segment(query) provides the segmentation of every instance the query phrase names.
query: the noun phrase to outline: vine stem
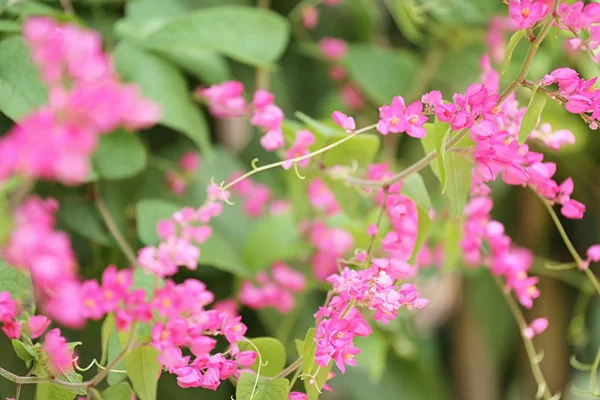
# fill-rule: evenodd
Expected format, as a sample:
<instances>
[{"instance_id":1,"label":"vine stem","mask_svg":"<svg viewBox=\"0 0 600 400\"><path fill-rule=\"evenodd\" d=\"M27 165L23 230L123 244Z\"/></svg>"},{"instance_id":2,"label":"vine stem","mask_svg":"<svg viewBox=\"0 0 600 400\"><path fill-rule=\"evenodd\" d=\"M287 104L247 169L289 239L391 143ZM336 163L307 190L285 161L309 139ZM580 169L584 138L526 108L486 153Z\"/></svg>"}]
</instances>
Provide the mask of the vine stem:
<instances>
[{"instance_id":1,"label":"vine stem","mask_svg":"<svg viewBox=\"0 0 600 400\"><path fill-rule=\"evenodd\" d=\"M553 221L560 235L570 254L576 263L578 267L584 266L585 264L584 260L580 256L569 238L561 222L549 201L534 191L538 196L545 206ZM600 283L594 273L589 268L583 268L584 272L598 293L600 295Z\"/></svg>"},{"instance_id":2,"label":"vine stem","mask_svg":"<svg viewBox=\"0 0 600 400\"><path fill-rule=\"evenodd\" d=\"M95 195L95 200L96 204L105 223L110 232L113 236L121 249L126 256L129 261L132 265L137 266L137 262L136 257L134 252L119 230L117 226L101 196L98 186Z\"/></svg>"},{"instance_id":3,"label":"vine stem","mask_svg":"<svg viewBox=\"0 0 600 400\"><path fill-rule=\"evenodd\" d=\"M291 364L277 375L275 378L284 378L298 369L303 365L303 359L304 358L300 357Z\"/></svg>"},{"instance_id":4,"label":"vine stem","mask_svg":"<svg viewBox=\"0 0 600 400\"><path fill-rule=\"evenodd\" d=\"M259 172L278 167L290 162L295 163L308 159L332 149L350 140L358 135L376 128L377 124L373 124L355 131L354 131L347 136L331 144L313 152L298 157L266 165L261 167L257 167L232 181L221 187L222 190L226 190L243 180Z\"/></svg>"},{"instance_id":5,"label":"vine stem","mask_svg":"<svg viewBox=\"0 0 600 400\"><path fill-rule=\"evenodd\" d=\"M501 283L497 277L494 277L497 284L504 296L519 327L521 337L522 337L533 375L538 386L538 390L543 387L542 397L546 400L551 399L552 395L539 364L538 358L538 354L532 339L526 337L524 332L528 325L517 303L510 293L507 293L503 288Z\"/></svg>"},{"instance_id":6,"label":"vine stem","mask_svg":"<svg viewBox=\"0 0 600 400\"><path fill-rule=\"evenodd\" d=\"M382 190L384 191L384 195L382 203L376 224L378 231L385 213L389 193L389 189L390 188L386 187ZM367 266L370 265L370 262L374 244L376 239L379 234L379 231L371 237L367 250L367 254L366 261Z\"/></svg>"}]
</instances>

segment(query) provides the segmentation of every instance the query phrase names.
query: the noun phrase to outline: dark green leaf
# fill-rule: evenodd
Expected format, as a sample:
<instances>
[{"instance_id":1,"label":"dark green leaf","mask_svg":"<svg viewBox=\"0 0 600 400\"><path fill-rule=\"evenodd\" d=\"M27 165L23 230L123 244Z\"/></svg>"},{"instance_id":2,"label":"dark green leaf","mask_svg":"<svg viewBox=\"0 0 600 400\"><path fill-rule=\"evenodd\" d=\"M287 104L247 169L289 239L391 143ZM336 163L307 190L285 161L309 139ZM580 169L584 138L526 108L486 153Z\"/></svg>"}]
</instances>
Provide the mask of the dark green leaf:
<instances>
[{"instance_id":1,"label":"dark green leaf","mask_svg":"<svg viewBox=\"0 0 600 400\"><path fill-rule=\"evenodd\" d=\"M249 350L256 351L255 346L262 357L263 365L260 370L260 376L273 377L280 373L284 369L286 361L286 354L285 349L282 343L276 339L268 337L257 338L249 339L254 345L253 346L246 342L240 342L239 346L241 350ZM253 371L258 372L259 359L257 358L255 364L251 367Z\"/></svg>"},{"instance_id":2,"label":"dark green leaf","mask_svg":"<svg viewBox=\"0 0 600 400\"><path fill-rule=\"evenodd\" d=\"M505 56L502 68L501 73L504 74L509 65L512 58L513 53L520 40L525 36L526 30L517 30L511 37L506 48L505 52Z\"/></svg>"},{"instance_id":3,"label":"dark green leaf","mask_svg":"<svg viewBox=\"0 0 600 400\"><path fill-rule=\"evenodd\" d=\"M134 389L140 400L155 400L156 398L158 379L161 367L157 359L159 352L151 346L144 346L135 348L127 354L124 359L125 369Z\"/></svg>"},{"instance_id":4,"label":"dark green leaf","mask_svg":"<svg viewBox=\"0 0 600 400\"><path fill-rule=\"evenodd\" d=\"M195 11L181 17L172 19L168 23L151 33L145 42L150 47L159 51L168 48L172 52L188 52L192 49L212 50L244 63L255 65L268 65L277 61L284 51L288 41L289 29L287 21L276 13L251 7L222 6Z\"/></svg>"},{"instance_id":5,"label":"dark green leaf","mask_svg":"<svg viewBox=\"0 0 600 400\"><path fill-rule=\"evenodd\" d=\"M179 70L167 61L138 47L122 41L115 49L114 56L116 67L119 72L126 80L138 83L141 87L144 95L153 100L161 107L162 118L161 123L168 127L178 130L190 138L205 154L211 151L208 128L203 115L191 101L188 87L184 77Z\"/></svg>"},{"instance_id":6,"label":"dark green leaf","mask_svg":"<svg viewBox=\"0 0 600 400\"><path fill-rule=\"evenodd\" d=\"M528 106L522 120L519 132L519 144L523 144L536 126L547 102L547 96L542 92L538 90L538 86L535 86L532 91L532 95Z\"/></svg>"},{"instance_id":7,"label":"dark green leaf","mask_svg":"<svg viewBox=\"0 0 600 400\"><path fill-rule=\"evenodd\" d=\"M452 216L459 216L463 213L471 186L472 177L471 172L473 165L471 162L456 152L448 152L446 155L446 159L445 164L448 177L447 178L446 196L448 197L450 204L450 211Z\"/></svg>"},{"instance_id":8,"label":"dark green leaf","mask_svg":"<svg viewBox=\"0 0 600 400\"><path fill-rule=\"evenodd\" d=\"M59 220L71 229L84 237L108 247L114 244L106 229L96 206L90 202L64 200L61 204L58 214Z\"/></svg>"},{"instance_id":9,"label":"dark green leaf","mask_svg":"<svg viewBox=\"0 0 600 400\"><path fill-rule=\"evenodd\" d=\"M258 377L252 373L245 372L241 374L240 379L238 380L236 392L236 400L287 400L289 382L286 378L268 379L261 376Z\"/></svg>"},{"instance_id":10,"label":"dark green leaf","mask_svg":"<svg viewBox=\"0 0 600 400\"><path fill-rule=\"evenodd\" d=\"M0 292L5 291L10 292L13 299L21 300L24 304L28 304L31 299L31 282L30 278L27 274L12 267L0 259Z\"/></svg>"},{"instance_id":11,"label":"dark green leaf","mask_svg":"<svg viewBox=\"0 0 600 400\"><path fill-rule=\"evenodd\" d=\"M244 277L249 275L248 269L238 254L236 250L232 245L222 234L215 230L214 229L212 234L208 240L200 245L201 253L199 261L201 264L214 266L215 268L229 272L237 276Z\"/></svg>"},{"instance_id":12,"label":"dark green leaf","mask_svg":"<svg viewBox=\"0 0 600 400\"><path fill-rule=\"evenodd\" d=\"M390 103L393 97L400 95L406 96L409 89L412 84L419 65L414 54L406 50L393 50L367 45L350 45L348 53L342 62L352 79L370 99L374 103L378 105Z\"/></svg>"},{"instance_id":13,"label":"dark green leaf","mask_svg":"<svg viewBox=\"0 0 600 400\"><path fill-rule=\"evenodd\" d=\"M127 132L121 128L110 134L101 136L98 148L93 158L93 163L95 171L103 178L117 180L132 177L140 173L146 167L147 155L146 150L140 138L135 134Z\"/></svg>"},{"instance_id":14,"label":"dark green leaf","mask_svg":"<svg viewBox=\"0 0 600 400\"><path fill-rule=\"evenodd\" d=\"M19 120L34 109L45 103L47 98L47 92L39 77L39 72L30 60L29 52L22 38L14 36L0 42L0 111L10 118L15 121Z\"/></svg>"}]
</instances>

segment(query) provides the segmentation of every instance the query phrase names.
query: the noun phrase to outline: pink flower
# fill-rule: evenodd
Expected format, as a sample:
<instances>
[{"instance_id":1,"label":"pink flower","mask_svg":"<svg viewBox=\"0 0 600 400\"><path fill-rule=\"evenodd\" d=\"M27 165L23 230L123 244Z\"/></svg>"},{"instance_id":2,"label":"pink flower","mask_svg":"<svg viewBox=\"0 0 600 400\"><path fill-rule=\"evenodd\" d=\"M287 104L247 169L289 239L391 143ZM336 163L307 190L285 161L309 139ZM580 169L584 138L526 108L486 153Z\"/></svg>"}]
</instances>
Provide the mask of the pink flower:
<instances>
[{"instance_id":1,"label":"pink flower","mask_svg":"<svg viewBox=\"0 0 600 400\"><path fill-rule=\"evenodd\" d=\"M310 153L309 147L315 143L315 138L311 131L305 130L301 130L296 132L296 139L294 143L290 149L286 153L286 159L282 165L283 168L287 170L291 168L294 162L292 159L304 156ZM300 161L296 161L298 165L302 167L306 167L310 162L310 158L306 158Z\"/></svg>"},{"instance_id":2,"label":"pink flower","mask_svg":"<svg viewBox=\"0 0 600 400\"><path fill-rule=\"evenodd\" d=\"M319 41L319 46L321 53L327 60L332 61L337 61L343 58L347 51L347 43L343 40L329 37L325 37Z\"/></svg>"},{"instance_id":3,"label":"pink flower","mask_svg":"<svg viewBox=\"0 0 600 400\"><path fill-rule=\"evenodd\" d=\"M587 255L588 261L599 262L600 262L600 245L596 244L589 247L587 251Z\"/></svg>"},{"instance_id":4,"label":"pink flower","mask_svg":"<svg viewBox=\"0 0 600 400\"><path fill-rule=\"evenodd\" d=\"M342 100L347 107L352 110L358 110L362 108L365 104L365 100L359 88L355 85L351 83L347 83L342 86L341 91Z\"/></svg>"},{"instance_id":5,"label":"pink flower","mask_svg":"<svg viewBox=\"0 0 600 400\"><path fill-rule=\"evenodd\" d=\"M20 337L21 333L21 321L17 320L12 320L14 321L9 321L4 323L2 327L2 331L5 333L9 340L10 339L17 339Z\"/></svg>"},{"instance_id":6,"label":"pink flower","mask_svg":"<svg viewBox=\"0 0 600 400\"><path fill-rule=\"evenodd\" d=\"M547 4L542 1L534 0L513 0L509 5L509 13L512 18L518 25L519 29L524 29L532 27L537 22L541 20L547 13L549 9Z\"/></svg>"},{"instance_id":7,"label":"pink flower","mask_svg":"<svg viewBox=\"0 0 600 400\"><path fill-rule=\"evenodd\" d=\"M315 28L318 24L319 18L319 12L315 6L310 5L302 8L301 14L301 18L302 24L306 29L311 30Z\"/></svg>"},{"instance_id":8,"label":"pink flower","mask_svg":"<svg viewBox=\"0 0 600 400\"><path fill-rule=\"evenodd\" d=\"M243 351L235 355L235 361L236 361L238 365L245 367L249 367L253 365L256 361L257 357L257 353L254 351Z\"/></svg>"},{"instance_id":9,"label":"pink flower","mask_svg":"<svg viewBox=\"0 0 600 400\"><path fill-rule=\"evenodd\" d=\"M293 292L301 292L305 289L306 283L305 278L303 274L290 268L286 263L282 262L275 262L272 266L272 273L274 281L280 285L285 289L289 290Z\"/></svg>"},{"instance_id":10,"label":"pink flower","mask_svg":"<svg viewBox=\"0 0 600 400\"><path fill-rule=\"evenodd\" d=\"M28 322L29 335L32 339L36 339L44 334L47 329L50 325L51 321L45 316L40 315L36 315L31 317Z\"/></svg>"},{"instance_id":11,"label":"pink flower","mask_svg":"<svg viewBox=\"0 0 600 400\"><path fill-rule=\"evenodd\" d=\"M274 104L270 104L260 108L256 108L253 113L251 120L251 124L255 126L263 128L267 130L275 130L280 128L285 116L281 108Z\"/></svg>"},{"instance_id":12,"label":"pink flower","mask_svg":"<svg viewBox=\"0 0 600 400\"><path fill-rule=\"evenodd\" d=\"M288 400L307 400L308 398L307 394L300 392L290 392L288 396Z\"/></svg>"},{"instance_id":13,"label":"pink flower","mask_svg":"<svg viewBox=\"0 0 600 400\"><path fill-rule=\"evenodd\" d=\"M406 107L404 103L404 99L399 95L393 99L391 106L385 105L379 108L380 119L377 125L378 131L384 135L391 133L398 133L405 132L410 136L417 138L422 138L426 136L426 132L422 125L427 121L427 117L422 115L422 103L418 101L413 103Z\"/></svg>"},{"instance_id":14,"label":"pink flower","mask_svg":"<svg viewBox=\"0 0 600 400\"><path fill-rule=\"evenodd\" d=\"M320 178L315 178L308 184L308 198L312 205L315 209L324 211L328 215L334 215L340 212L341 210L333 192L329 188Z\"/></svg>"},{"instance_id":15,"label":"pink flower","mask_svg":"<svg viewBox=\"0 0 600 400\"><path fill-rule=\"evenodd\" d=\"M0 322L6 323L14 320L17 314L17 302L11 299L11 295L9 291L0 292Z\"/></svg>"},{"instance_id":16,"label":"pink flower","mask_svg":"<svg viewBox=\"0 0 600 400\"><path fill-rule=\"evenodd\" d=\"M356 129L356 125L354 120L352 117L348 117L348 116L339 111L334 111L332 115L332 118L335 123L339 126L344 128L347 132L350 132Z\"/></svg>"},{"instance_id":17,"label":"pink flower","mask_svg":"<svg viewBox=\"0 0 600 400\"><path fill-rule=\"evenodd\" d=\"M55 376L62 375L72 368L72 352L69 348L66 340L63 336L62 338L60 329L56 328L50 331L46 334L43 346L43 349L48 356L49 365L48 366L51 374Z\"/></svg>"},{"instance_id":18,"label":"pink flower","mask_svg":"<svg viewBox=\"0 0 600 400\"><path fill-rule=\"evenodd\" d=\"M378 235L377 234L379 230L377 225L375 224L370 224L367 231L367 235L372 236Z\"/></svg>"},{"instance_id":19,"label":"pink flower","mask_svg":"<svg viewBox=\"0 0 600 400\"><path fill-rule=\"evenodd\" d=\"M244 86L240 81L227 81L220 84L214 85L207 88L198 88L195 93L204 98L208 103L210 112L217 118L234 118L242 116L247 113L247 106L246 101L243 96Z\"/></svg>"},{"instance_id":20,"label":"pink flower","mask_svg":"<svg viewBox=\"0 0 600 400\"><path fill-rule=\"evenodd\" d=\"M523 335L529 339L531 339L539 334L543 333L547 329L548 325L548 320L545 318L540 318L533 320L531 324L523 330Z\"/></svg>"},{"instance_id":21,"label":"pink flower","mask_svg":"<svg viewBox=\"0 0 600 400\"><path fill-rule=\"evenodd\" d=\"M189 151L182 156L179 161L179 165L182 170L189 173L193 173L196 172L200 165L200 158L198 153L194 151Z\"/></svg>"},{"instance_id":22,"label":"pink flower","mask_svg":"<svg viewBox=\"0 0 600 400\"><path fill-rule=\"evenodd\" d=\"M278 129L269 130L269 131L261 137L260 142L261 145L265 150L270 152L278 149L284 147L285 143L282 131Z\"/></svg>"},{"instance_id":23,"label":"pink flower","mask_svg":"<svg viewBox=\"0 0 600 400\"><path fill-rule=\"evenodd\" d=\"M582 219L585 211L585 205L575 200L571 199L564 203L561 209L562 215L568 218L573 219Z\"/></svg>"}]
</instances>

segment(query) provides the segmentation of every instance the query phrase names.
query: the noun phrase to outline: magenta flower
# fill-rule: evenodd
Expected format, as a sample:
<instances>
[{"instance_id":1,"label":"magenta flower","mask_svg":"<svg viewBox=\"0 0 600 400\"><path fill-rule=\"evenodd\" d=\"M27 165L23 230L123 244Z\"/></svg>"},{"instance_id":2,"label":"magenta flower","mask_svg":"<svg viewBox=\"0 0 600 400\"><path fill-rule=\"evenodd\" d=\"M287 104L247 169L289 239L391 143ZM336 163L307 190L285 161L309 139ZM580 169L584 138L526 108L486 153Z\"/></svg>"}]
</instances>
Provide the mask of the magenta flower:
<instances>
[{"instance_id":1,"label":"magenta flower","mask_svg":"<svg viewBox=\"0 0 600 400\"><path fill-rule=\"evenodd\" d=\"M396 96L392 101L390 106L385 105L379 108L380 119L377 125L378 131L384 135L391 133L398 133L405 132L410 136L417 138L422 138L426 136L426 132L422 125L429 119L422 115L423 107L420 101L415 102L406 107L402 96Z\"/></svg>"},{"instance_id":2,"label":"magenta flower","mask_svg":"<svg viewBox=\"0 0 600 400\"><path fill-rule=\"evenodd\" d=\"M509 5L509 13L511 17L518 25L519 29L524 29L532 27L537 22L544 18L549 9L548 5L545 2L537 0L513 0Z\"/></svg>"},{"instance_id":3,"label":"magenta flower","mask_svg":"<svg viewBox=\"0 0 600 400\"><path fill-rule=\"evenodd\" d=\"M347 43L343 40L329 37L325 37L319 41L319 46L321 53L327 60L332 61L338 61L344 57L347 51Z\"/></svg>"}]
</instances>

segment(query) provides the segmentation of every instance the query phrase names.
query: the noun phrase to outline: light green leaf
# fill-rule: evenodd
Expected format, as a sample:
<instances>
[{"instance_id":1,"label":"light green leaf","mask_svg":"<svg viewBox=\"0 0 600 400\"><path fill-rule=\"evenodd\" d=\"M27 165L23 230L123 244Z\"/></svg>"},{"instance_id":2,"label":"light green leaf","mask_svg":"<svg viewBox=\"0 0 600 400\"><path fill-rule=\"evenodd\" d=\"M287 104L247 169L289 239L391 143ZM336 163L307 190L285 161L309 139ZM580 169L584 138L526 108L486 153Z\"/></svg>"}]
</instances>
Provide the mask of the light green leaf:
<instances>
[{"instance_id":1,"label":"light green leaf","mask_svg":"<svg viewBox=\"0 0 600 400\"><path fill-rule=\"evenodd\" d=\"M315 361L314 361L316 349L316 343L314 337L315 337L316 329L314 328L309 328L305 337L302 348L303 366L303 374L309 374L314 369L315 365Z\"/></svg>"},{"instance_id":2,"label":"light green leaf","mask_svg":"<svg viewBox=\"0 0 600 400\"><path fill-rule=\"evenodd\" d=\"M505 56L501 72L502 76L508 67L512 58L512 55L517 45L520 41L525 35L526 31L524 30L517 30L511 37L506 48L505 52Z\"/></svg>"},{"instance_id":3,"label":"light green leaf","mask_svg":"<svg viewBox=\"0 0 600 400\"><path fill-rule=\"evenodd\" d=\"M263 364L267 363L260 368L260 376L273 377L280 373L285 368L286 358L286 354L284 346L279 340L268 337L262 337L258 338L249 339L254 345L253 346L246 342L241 342L238 344L241 350L249 350L256 351L254 346L257 348L262 358ZM255 363L251 368L253 371L258 372L259 359L258 356Z\"/></svg>"},{"instance_id":4,"label":"light green leaf","mask_svg":"<svg viewBox=\"0 0 600 400\"><path fill-rule=\"evenodd\" d=\"M0 258L0 292L4 291L8 291L13 299L17 299L21 300L23 304L29 304L32 294L30 277L25 273L14 268L2 260Z\"/></svg>"},{"instance_id":5,"label":"light green leaf","mask_svg":"<svg viewBox=\"0 0 600 400\"><path fill-rule=\"evenodd\" d=\"M470 161L455 152L448 152L446 155L446 162L445 162L448 178L447 176L446 196L448 197L450 204L450 212L452 216L458 216L462 215L466 204L471 185L472 178L471 173L473 165Z\"/></svg>"},{"instance_id":6,"label":"light green leaf","mask_svg":"<svg viewBox=\"0 0 600 400\"><path fill-rule=\"evenodd\" d=\"M188 52L192 49L212 50L246 64L263 66L275 63L283 53L288 42L289 26L286 20L281 16L273 12L249 7L224 6L209 8L192 12L181 17L175 18L149 34L144 44L156 50L168 49L172 52Z\"/></svg>"},{"instance_id":7,"label":"light green leaf","mask_svg":"<svg viewBox=\"0 0 600 400\"><path fill-rule=\"evenodd\" d=\"M109 334L107 353L107 362L111 362L120 354L122 350L121 346L118 332L114 326L110 335ZM126 374L115 372L110 372L107 377L107 383L110 385L114 385L122 381L126 378ZM126 369L123 361L120 361L115 367L114 369L122 371Z\"/></svg>"},{"instance_id":8,"label":"light green leaf","mask_svg":"<svg viewBox=\"0 0 600 400\"><path fill-rule=\"evenodd\" d=\"M463 236L461 220L455 219L449 219L444 224L442 236L443 236L444 250L444 262L443 269L448 272L452 271L456 268L456 264L461 260L462 252L460 245L460 241Z\"/></svg>"},{"instance_id":9,"label":"light green leaf","mask_svg":"<svg viewBox=\"0 0 600 400\"><path fill-rule=\"evenodd\" d=\"M53 383L38 383L36 389L36 400L73 400L77 394L85 395L85 392L82 388L77 390L64 388ZM67 372L64 376L60 376L59 378L73 383L82 382L84 377L72 370ZM33 374L39 377L47 377L48 373L41 365L36 362L34 365Z\"/></svg>"},{"instance_id":10,"label":"light green leaf","mask_svg":"<svg viewBox=\"0 0 600 400\"><path fill-rule=\"evenodd\" d=\"M331 126L314 119L311 117L299 111L295 113L296 117L306 124L307 128L316 134L320 135L325 138L330 138L337 134L345 132L337 126ZM287 125L285 126L293 126L294 121L286 121ZM301 129L300 127L294 127L298 129L293 129L293 131Z\"/></svg>"},{"instance_id":11,"label":"light green leaf","mask_svg":"<svg viewBox=\"0 0 600 400\"><path fill-rule=\"evenodd\" d=\"M245 277L249 276L249 270L238 254L237 250L232 245L222 234L215 230L214 229L212 234L208 240L200 245L201 252L199 262L200 264L213 266L218 269L229 272L240 277Z\"/></svg>"},{"instance_id":12,"label":"light green leaf","mask_svg":"<svg viewBox=\"0 0 600 400\"><path fill-rule=\"evenodd\" d=\"M523 144L536 126L546 104L547 96L542 92L537 90L539 86L535 86L532 90L532 95L528 106L522 120L519 132L519 144Z\"/></svg>"},{"instance_id":13,"label":"light green leaf","mask_svg":"<svg viewBox=\"0 0 600 400\"><path fill-rule=\"evenodd\" d=\"M93 163L95 171L103 178L117 180L132 177L142 172L146 166L147 158L146 150L140 138L135 134L127 132L123 129L118 129L110 135L101 135L98 148L93 157Z\"/></svg>"},{"instance_id":14,"label":"light green leaf","mask_svg":"<svg viewBox=\"0 0 600 400\"><path fill-rule=\"evenodd\" d=\"M327 166L342 165L350 166L354 163L358 163L358 165L365 165L373 161L379 149L381 143L380 136L366 133L361 134L338 146L328 151L325 157L325 163ZM337 141L348 135L344 131L343 136L340 134L333 135L332 141Z\"/></svg>"},{"instance_id":15,"label":"light green leaf","mask_svg":"<svg viewBox=\"0 0 600 400\"><path fill-rule=\"evenodd\" d=\"M115 329L115 318L113 313L108 313L102 324L101 331L101 364L105 366L108 355L109 342L111 335Z\"/></svg>"},{"instance_id":16,"label":"light green leaf","mask_svg":"<svg viewBox=\"0 0 600 400\"><path fill-rule=\"evenodd\" d=\"M355 337L355 346L362 351L356 356L357 360L357 364L365 368L368 372L368 377L370 382L376 383L380 381L386 368L389 344L385 336L381 332L375 331L369 337Z\"/></svg>"},{"instance_id":17,"label":"light green leaf","mask_svg":"<svg viewBox=\"0 0 600 400\"><path fill-rule=\"evenodd\" d=\"M160 220L171 218L175 212L182 208L174 203L163 200L155 199L141 199L136 206L136 218L138 235L143 244L150 245L158 245L159 239L156 228L157 225Z\"/></svg>"},{"instance_id":18,"label":"light green leaf","mask_svg":"<svg viewBox=\"0 0 600 400\"><path fill-rule=\"evenodd\" d=\"M224 57L213 51L206 50L199 48L191 48L186 51L179 51L173 48L165 47L157 52L182 68L193 74L206 83L210 85L219 83L231 79L231 73L229 65Z\"/></svg>"},{"instance_id":19,"label":"light green leaf","mask_svg":"<svg viewBox=\"0 0 600 400\"><path fill-rule=\"evenodd\" d=\"M6 39L0 42L0 111L14 121L19 120L34 109L44 104L47 99L47 91L40 79L38 71L31 61L29 52L22 38L18 36L14 36Z\"/></svg>"},{"instance_id":20,"label":"light green leaf","mask_svg":"<svg viewBox=\"0 0 600 400\"><path fill-rule=\"evenodd\" d=\"M421 175L417 173L408 176L403 182L402 189L402 194L408 197L415 202L416 205L420 208L427 211L433 208L433 207L427 188Z\"/></svg>"},{"instance_id":21,"label":"light green leaf","mask_svg":"<svg viewBox=\"0 0 600 400\"><path fill-rule=\"evenodd\" d=\"M431 230L432 224L431 218L429 216L428 212L425 211L420 207L417 208L418 214L418 231L416 240L412 255L410 261L411 265L413 263L418 253L421 249L423 245L428 238Z\"/></svg>"},{"instance_id":22,"label":"light green leaf","mask_svg":"<svg viewBox=\"0 0 600 400\"><path fill-rule=\"evenodd\" d=\"M307 332L304 342L298 341L297 340L296 345L298 352L302 351L304 382L305 389L309 400L317 400L324 384L327 381L329 373L333 366L333 359L327 367L321 367L316 364L314 360L315 359L316 345L314 337L316 332L315 328L310 328ZM314 375L317 370L318 367L318 372L315 377L313 383L309 382L312 378L310 376Z\"/></svg>"},{"instance_id":23,"label":"light green leaf","mask_svg":"<svg viewBox=\"0 0 600 400\"><path fill-rule=\"evenodd\" d=\"M351 78L370 99L374 103L378 105L390 103L393 97L406 94L413 82L419 66L418 60L414 54L406 50L394 50L368 45L357 45L349 45L348 55L341 61Z\"/></svg>"},{"instance_id":24,"label":"light green leaf","mask_svg":"<svg viewBox=\"0 0 600 400\"><path fill-rule=\"evenodd\" d=\"M157 389L158 379L161 367L157 359L159 352L151 346L142 346L134 349L127 354L124 359L125 368L134 390L141 400L155 400L157 395Z\"/></svg>"},{"instance_id":25,"label":"light green leaf","mask_svg":"<svg viewBox=\"0 0 600 400\"><path fill-rule=\"evenodd\" d=\"M160 122L170 128L180 131L190 138L205 154L211 152L211 147L208 128L203 115L190 99L190 92L185 79L181 72L167 61L159 57L131 44L121 41L114 51L114 57L117 70L126 80L138 83L142 89L144 96L155 101L161 108L162 117Z\"/></svg>"},{"instance_id":26,"label":"light green leaf","mask_svg":"<svg viewBox=\"0 0 600 400\"><path fill-rule=\"evenodd\" d=\"M3 33L20 33L21 31L21 25L18 23L14 21L4 20L0 20L0 32Z\"/></svg>"},{"instance_id":27,"label":"light green leaf","mask_svg":"<svg viewBox=\"0 0 600 400\"><path fill-rule=\"evenodd\" d=\"M290 213L279 215L271 215L261 218L256 225L252 228L247 237L242 248L241 256L244 262L251 271L257 271L269 267L272 262L279 260L285 260L296 256L304 250L295 220Z\"/></svg>"},{"instance_id":28,"label":"light green leaf","mask_svg":"<svg viewBox=\"0 0 600 400\"><path fill-rule=\"evenodd\" d=\"M385 3L389 10L396 24L402 33L407 39L416 44L421 43L424 35L419 31L417 20L420 18L416 15L418 12L418 6L414 0L386 0Z\"/></svg>"},{"instance_id":29,"label":"light green leaf","mask_svg":"<svg viewBox=\"0 0 600 400\"><path fill-rule=\"evenodd\" d=\"M438 121L437 125L433 131L436 142L436 149L438 156L438 164L442 193L445 193L446 186L447 180L447 174L445 166L446 141L451 132L451 127L446 123L439 123ZM441 132L444 127L446 129L443 133Z\"/></svg>"},{"instance_id":30,"label":"light green leaf","mask_svg":"<svg viewBox=\"0 0 600 400\"><path fill-rule=\"evenodd\" d=\"M257 376L252 373L245 372L241 374L237 384L236 395L236 400L287 400L289 382L286 378L270 379L260 376L257 383Z\"/></svg>"},{"instance_id":31,"label":"light green leaf","mask_svg":"<svg viewBox=\"0 0 600 400\"><path fill-rule=\"evenodd\" d=\"M102 394L103 399L108 400L131 400L134 393L132 389L128 383L125 382L112 386L103 391Z\"/></svg>"},{"instance_id":32,"label":"light green leaf","mask_svg":"<svg viewBox=\"0 0 600 400\"><path fill-rule=\"evenodd\" d=\"M28 345L17 339L12 339L11 343L16 354L21 360L25 361L29 361L37 358L37 355L33 346Z\"/></svg>"}]
</instances>

